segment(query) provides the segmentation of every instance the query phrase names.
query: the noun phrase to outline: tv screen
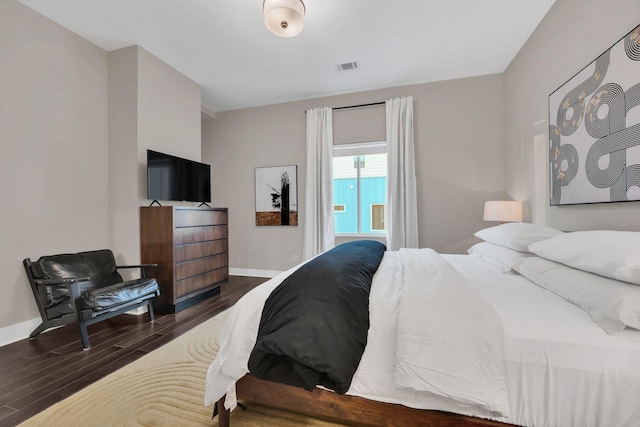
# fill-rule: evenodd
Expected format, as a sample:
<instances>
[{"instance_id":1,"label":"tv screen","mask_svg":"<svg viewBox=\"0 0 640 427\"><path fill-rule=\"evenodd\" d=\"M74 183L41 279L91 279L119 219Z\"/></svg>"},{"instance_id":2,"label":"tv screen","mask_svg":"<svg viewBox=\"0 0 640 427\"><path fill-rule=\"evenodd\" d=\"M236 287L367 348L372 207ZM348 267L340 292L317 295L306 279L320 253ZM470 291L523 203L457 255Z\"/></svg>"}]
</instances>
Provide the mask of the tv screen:
<instances>
[{"instance_id":1,"label":"tv screen","mask_svg":"<svg viewBox=\"0 0 640 427\"><path fill-rule=\"evenodd\" d=\"M147 150L147 197L151 200L187 201L198 202L211 202L210 176L210 165L150 150Z\"/></svg>"}]
</instances>

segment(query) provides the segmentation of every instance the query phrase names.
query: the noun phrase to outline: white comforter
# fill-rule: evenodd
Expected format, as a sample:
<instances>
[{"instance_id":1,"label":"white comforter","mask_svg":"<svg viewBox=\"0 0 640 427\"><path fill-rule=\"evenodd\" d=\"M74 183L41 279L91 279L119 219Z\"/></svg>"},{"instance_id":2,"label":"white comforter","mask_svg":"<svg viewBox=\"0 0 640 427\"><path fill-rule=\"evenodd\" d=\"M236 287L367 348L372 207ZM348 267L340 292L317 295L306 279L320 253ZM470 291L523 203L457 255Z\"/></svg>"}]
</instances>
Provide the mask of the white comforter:
<instances>
[{"instance_id":1,"label":"white comforter","mask_svg":"<svg viewBox=\"0 0 640 427\"><path fill-rule=\"evenodd\" d=\"M395 369L395 385L400 390L399 394L432 393L435 399L451 403L437 408L486 417L508 416L508 407L504 374L503 340L500 320L491 306L435 251L428 249L403 249L398 252L386 252L374 280L370 297L370 312L371 324L368 336L368 344L353 383L373 370ZM250 353L255 343L262 310L266 298L293 270L289 270L248 293L231 311L221 334L221 349L208 371L206 386L205 404L210 405L226 394L225 407L232 409L236 404L234 383L248 372L247 365ZM444 318L454 315L463 327L452 327ZM397 291L401 298L388 298L387 293ZM395 355L395 362L389 365L388 351ZM346 394L364 395L355 390ZM371 349L386 348L382 353Z\"/></svg>"},{"instance_id":2,"label":"white comforter","mask_svg":"<svg viewBox=\"0 0 640 427\"><path fill-rule=\"evenodd\" d=\"M502 323L494 309L442 256L430 249L400 249L399 253L403 272L402 281L402 292L399 305L395 352L395 386L428 392L465 404L477 405L498 415L509 416L504 369L504 348Z\"/></svg>"}]
</instances>

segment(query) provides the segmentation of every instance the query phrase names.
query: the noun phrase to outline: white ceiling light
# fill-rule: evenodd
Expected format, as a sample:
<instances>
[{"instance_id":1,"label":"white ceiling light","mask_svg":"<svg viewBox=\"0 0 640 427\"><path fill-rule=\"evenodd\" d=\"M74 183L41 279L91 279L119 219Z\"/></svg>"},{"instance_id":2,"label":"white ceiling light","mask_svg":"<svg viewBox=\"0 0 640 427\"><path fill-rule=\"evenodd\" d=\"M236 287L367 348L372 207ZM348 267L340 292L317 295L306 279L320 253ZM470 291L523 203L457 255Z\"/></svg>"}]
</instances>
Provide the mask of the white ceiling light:
<instances>
[{"instance_id":1,"label":"white ceiling light","mask_svg":"<svg viewBox=\"0 0 640 427\"><path fill-rule=\"evenodd\" d=\"M301 32L304 26L305 5L301 0L264 0L263 5L265 26L273 33L281 37L291 37L295 36Z\"/></svg>"}]
</instances>

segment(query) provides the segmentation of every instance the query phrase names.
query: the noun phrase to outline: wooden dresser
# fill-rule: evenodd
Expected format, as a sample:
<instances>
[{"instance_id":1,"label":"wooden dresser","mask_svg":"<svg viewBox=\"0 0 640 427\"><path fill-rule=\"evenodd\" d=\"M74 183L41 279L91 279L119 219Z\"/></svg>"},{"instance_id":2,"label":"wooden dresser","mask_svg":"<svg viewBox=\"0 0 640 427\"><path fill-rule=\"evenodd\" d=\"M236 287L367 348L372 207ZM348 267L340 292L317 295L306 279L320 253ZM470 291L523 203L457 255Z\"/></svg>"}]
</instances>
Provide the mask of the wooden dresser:
<instances>
[{"instance_id":1,"label":"wooden dresser","mask_svg":"<svg viewBox=\"0 0 640 427\"><path fill-rule=\"evenodd\" d=\"M208 297L219 294L220 283L228 279L228 208L205 208L166 206L141 207L140 216L141 263L157 263L156 277L160 287L160 295L154 302L154 307L161 312L177 312Z\"/></svg>"}]
</instances>

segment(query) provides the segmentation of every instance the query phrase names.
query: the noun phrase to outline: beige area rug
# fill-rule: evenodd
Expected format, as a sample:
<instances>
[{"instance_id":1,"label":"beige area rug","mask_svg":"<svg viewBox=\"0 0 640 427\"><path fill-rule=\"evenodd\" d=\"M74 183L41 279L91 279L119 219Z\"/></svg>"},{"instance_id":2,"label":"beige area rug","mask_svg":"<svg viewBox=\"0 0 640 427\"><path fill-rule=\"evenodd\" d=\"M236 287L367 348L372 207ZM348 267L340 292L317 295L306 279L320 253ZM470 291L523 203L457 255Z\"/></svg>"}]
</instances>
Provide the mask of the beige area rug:
<instances>
[{"instance_id":1,"label":"beige area rug","mask_svg":"<svg viewBox=\"0 0 640 427\"><path fill-rule=\"evenodd\" d=\"M174 340L102 379L24 422L19 426L94 426L98 427L113 426L218 426L217 419L211 421L212 407L204 407L204 386L206 373L219 348L219 333L228 315L224 312L198 326ZM231 415L231 426L307 426L328 427L334 424L253 405L246 411L235 409Z\"/></svg>"}]
</instances>

